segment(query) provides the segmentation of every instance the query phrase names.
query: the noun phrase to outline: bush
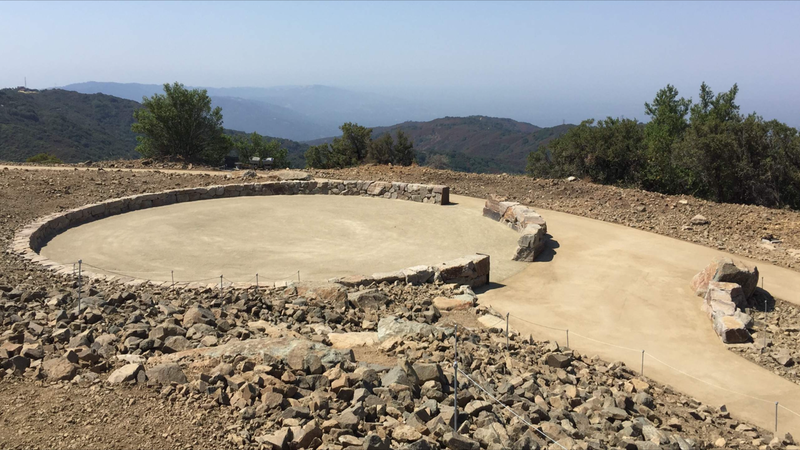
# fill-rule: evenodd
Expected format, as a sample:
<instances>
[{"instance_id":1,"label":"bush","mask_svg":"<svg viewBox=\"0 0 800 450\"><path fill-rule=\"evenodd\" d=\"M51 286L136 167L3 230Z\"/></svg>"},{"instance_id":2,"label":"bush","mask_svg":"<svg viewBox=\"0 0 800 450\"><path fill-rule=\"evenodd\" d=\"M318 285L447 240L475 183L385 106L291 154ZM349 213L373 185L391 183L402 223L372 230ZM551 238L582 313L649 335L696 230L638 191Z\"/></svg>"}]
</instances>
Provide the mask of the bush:
<instances>
[{"instance_id":1,"label":"bush","mask_svg":"<svg viewBox=\"0 0 800 450\"><path fill-rule=\"evenodd\" d=\"M63 164L63 161L54 155L47 153L40 153L31 157L27 158L26 162L30 163L47 164Z\"/></svg>"}]
</instances>

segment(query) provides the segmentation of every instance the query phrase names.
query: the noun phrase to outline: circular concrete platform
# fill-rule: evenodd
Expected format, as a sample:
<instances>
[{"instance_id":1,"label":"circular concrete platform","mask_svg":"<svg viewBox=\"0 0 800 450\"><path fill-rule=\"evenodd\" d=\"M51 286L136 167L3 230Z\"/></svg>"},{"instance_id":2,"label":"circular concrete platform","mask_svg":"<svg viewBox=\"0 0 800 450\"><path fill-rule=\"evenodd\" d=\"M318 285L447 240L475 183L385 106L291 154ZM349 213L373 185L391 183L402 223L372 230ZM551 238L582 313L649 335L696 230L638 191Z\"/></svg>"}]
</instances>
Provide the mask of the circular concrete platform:
<instances>
[{"instance_id":1,"label":"circular concrete platform","mask_svg":"<svg viewBox=\"0 0 800 450\"><path fill-rule=\"evenodd\" d=\"M521 270L527 264L511 261L518 237L516 232L481 216L482 200L454 197L454 205L442 206L405 201L358 197L296 195L290 196L246 197L197 201L136 211L106 218L70 229L56 236L40 250L42 255L56 262L68 263L82 259L88 270L98 273L119 274L157 281L170 281L174 270L175 282L198 281L215 282L222 274L228 282L249 282L259 273L259 281L268 282L294 280L299 270L301 279L318 281L337 277L393 271L420 264L432 265L473 253L491 254L491 280L499 281Z\"/></svg>"}]
</instances>

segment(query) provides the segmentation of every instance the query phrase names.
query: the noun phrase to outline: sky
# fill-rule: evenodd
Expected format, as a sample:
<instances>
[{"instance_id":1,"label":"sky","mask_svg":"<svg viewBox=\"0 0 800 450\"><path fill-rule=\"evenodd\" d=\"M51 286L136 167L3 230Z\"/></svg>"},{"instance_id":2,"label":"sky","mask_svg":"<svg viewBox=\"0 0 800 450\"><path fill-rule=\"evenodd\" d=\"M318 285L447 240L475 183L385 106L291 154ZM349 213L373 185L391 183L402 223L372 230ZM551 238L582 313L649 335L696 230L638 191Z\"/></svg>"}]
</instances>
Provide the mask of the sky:
<instances>
[{"instance_id":1,"label":"sky","mask_svg":"<svg viewBox=\"0 0 800 450\"><path fill-rule=\"evenodd\" d=\"M157 83L180 81L187 85L221 87L319 84L390 95L419 103L441 116L479 114L511 118L547 126L609 116L645 119L643 104L668 83L675 85L684 96L696 98L703 80L717 93L739 83L741 110L800 127L800 2L413 2L290 2L114 2L24 3L0 2L0 87L21 86L27 76L28 87L45 88L86 81Z\"/></svg>"}]
</instances>

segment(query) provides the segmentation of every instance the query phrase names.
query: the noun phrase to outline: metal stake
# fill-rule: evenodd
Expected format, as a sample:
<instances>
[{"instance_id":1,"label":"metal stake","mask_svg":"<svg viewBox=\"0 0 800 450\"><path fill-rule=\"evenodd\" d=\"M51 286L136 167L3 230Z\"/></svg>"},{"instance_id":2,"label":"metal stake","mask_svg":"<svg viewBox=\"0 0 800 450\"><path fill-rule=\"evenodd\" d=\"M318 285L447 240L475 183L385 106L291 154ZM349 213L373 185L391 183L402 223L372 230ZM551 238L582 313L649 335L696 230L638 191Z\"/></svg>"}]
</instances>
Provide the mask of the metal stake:
<instances>
[{"instance_id":1,"label":"metal stake","mask_svg":"<svg viewBox=\"0 0 800 450\"><path fill-rule=\"evenodd\" d=\"M172 286L176 285L175 284L174 277L174 270L172 270L171 273L172 282Z\"/></svg>"},{"instance_id":2,"label":"metal stake","mask_svg":"<svg viewBox=\"0 0 800 450\"><path fill-rule=\"evenodd\" d=\"M220 296L222 296L223 292L223 275L220 275Z\"/></svg>"},{"instance_id":3,"label":"metal stake","mask_svg":"<svg viewBox=\"0 0 800 450\"><path fill-rule=\"evenodd\" d=\"M766 351L767 345L767 331L768 327L767 318L767 300L765 295L765 306L764 331L764 342L763 347L764 351ZM762 287L763 285L763 280L762 282Z\"/></svg>"},{"instance_id":4,"label":"metal stake","mask_svg":"<svg viewBox=\"0 0 800 450\"><path fill-rule=\"evenodd\" d=\"M297 277L299 283L300 281L300 272L298 269L297 273Z\"/></svg>"},{"instance_id":5,"label":"metal stake","mask_svg":"<svg viewBox=\"0 0 800 450\"><path fill-rule=\"evenodd\" d=\"M643 376L643 370L645 354L645 350L642 350L641 368L640 374Z\"/></svg>"},{"instance_id":6,"label":"metal stake","mask_svg":"<svg viewBox=\"0 0 800 450\"><path fill-rule=\"evenodd\" d=\"M777 434L778 428L778 408L779 402L776 401L775 404L775 431Z\"/></svg>"},{"instance_id":7,"label":"metal stake","mask_svg":"<svg viewBox=\"0 0 800 450\"><path fill-rule=\"evenodd\" d=\"M258 290L259 286L258 274L258 272L256 275L256 287Z\"/></svg>"},{"instance_id":8,"label":"metal stake","mask_svg":"<svg viewBox=\"0 0 800 450\"><path fill-rule=\"evenodd\" d=\"M510 313L507 313L506 320L506 349L508 352L509 348L509 319Z\"/></svg>"},{"instance_id":9,"label":"metal stake","mask_svg":"<svg viewBox=\"0 0 800 450\"><path fill-rule=\"evenodd\" d=\"M569 348L569 331L570 330L566 329L566 347Z\"/></svg>"},{"instance_id":10,"label":"metal stake","mask_svg":"<svg viewBox=\"0 0 800 450\"><path fill-rule=\"evenodd\" d=\"M81 298L82 284L82 260L79 260L78 263L78 315L80 315Z\"/></svg>"},{"instance_id":11,"label":"metal stake","mask_svg":"<svg viewBox=\"0 0 800 450\"><path fill-rule=\"evenodd\" d=\"M457 334L458 326L456 323L455 327L454 340L455 340L454 349L454 380L453 384L454 390L454 404L453 427L454 435L458 435L458 336Z\"/></svg>"}]
</instances>

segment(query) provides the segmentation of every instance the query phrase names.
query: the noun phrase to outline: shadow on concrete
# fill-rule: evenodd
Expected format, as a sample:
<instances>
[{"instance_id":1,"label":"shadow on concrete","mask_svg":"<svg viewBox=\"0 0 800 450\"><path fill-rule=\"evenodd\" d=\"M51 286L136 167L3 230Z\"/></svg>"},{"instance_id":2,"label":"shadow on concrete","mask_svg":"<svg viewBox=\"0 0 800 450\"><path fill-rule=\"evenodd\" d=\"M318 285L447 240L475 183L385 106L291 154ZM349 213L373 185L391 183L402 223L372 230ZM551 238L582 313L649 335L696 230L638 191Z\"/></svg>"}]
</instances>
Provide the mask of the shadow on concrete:
<instances>
[{"instance_id":1,"label":"shadow on concrete","mask_svg":"<svg viewBox=\"0 0 800 450\"><path fill-rule=\"evenodd\" d=\"M559 241L552 239L551 235L547 234L548 239L545 244L545 249L535 258L534 262L548 262L552 261L557 253L556 249L560 247Z\"/></svg>"},{"instance_id":2,"label":"shadow on concrete","mask_svg":"<svg viewBox=\"0 0 800 450\"><path fill-rule=\"evenodd\" d=\"M474 292L479 295L489 291L492 290L502 288L506 286L505 284L495 282L491 282L482 286L473 288Z\"/></svg>"}]
</instances>

